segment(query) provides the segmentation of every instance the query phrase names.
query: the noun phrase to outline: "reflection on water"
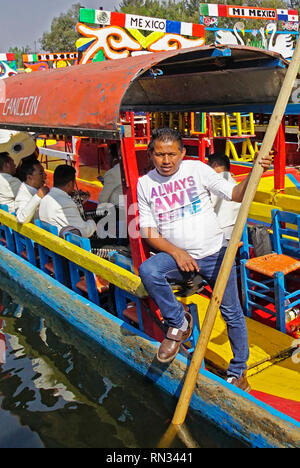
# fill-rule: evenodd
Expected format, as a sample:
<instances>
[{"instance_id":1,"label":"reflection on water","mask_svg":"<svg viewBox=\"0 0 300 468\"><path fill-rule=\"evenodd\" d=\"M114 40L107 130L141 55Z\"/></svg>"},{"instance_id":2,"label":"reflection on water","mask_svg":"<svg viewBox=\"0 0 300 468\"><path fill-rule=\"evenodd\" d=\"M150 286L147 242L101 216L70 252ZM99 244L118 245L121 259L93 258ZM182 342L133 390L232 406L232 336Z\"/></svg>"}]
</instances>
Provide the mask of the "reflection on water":
<instances>
[{"instance_id":1,"label":"reflection on water","mask_svg":"<svg viewBox=\"0 0 300 468\"><path fill-rule=\"evenodd\" d=\"M0 275L1 302L0 309L0 448L20 447L113 448L155 448L166 430L175 409L176 401L149 381L132 370L91 340L81 334L36 299L17 287L12 281ZM193 414L188 417L186 425L195 445L201 447L244 447L238 442L231 439L203 420ZM181 439L175 438L172 447L186 447Z\"/></svg>"}]
</instances>

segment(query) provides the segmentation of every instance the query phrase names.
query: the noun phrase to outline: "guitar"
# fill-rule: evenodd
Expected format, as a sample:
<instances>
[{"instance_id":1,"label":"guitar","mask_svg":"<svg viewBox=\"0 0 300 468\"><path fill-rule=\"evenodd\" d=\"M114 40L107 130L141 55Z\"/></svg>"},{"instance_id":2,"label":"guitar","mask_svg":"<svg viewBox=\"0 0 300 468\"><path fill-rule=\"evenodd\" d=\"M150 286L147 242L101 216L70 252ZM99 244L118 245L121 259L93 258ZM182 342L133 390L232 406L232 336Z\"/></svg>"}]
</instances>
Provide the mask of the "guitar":
<instances>
[{"instance_id":1,"label":"guitar","mask_svg":"<svg viewBox=\"0 0 300 468\"><path fill-rule=\"evenodd\" d=\"M16 132L8 130L0 130L0 152L7 152L11 156L15 163L17 167L20 163L22 159L36 152L36 156L38 156L38 152L34 138L28 133L24 132Z\"/></svg>"}]
</instances>

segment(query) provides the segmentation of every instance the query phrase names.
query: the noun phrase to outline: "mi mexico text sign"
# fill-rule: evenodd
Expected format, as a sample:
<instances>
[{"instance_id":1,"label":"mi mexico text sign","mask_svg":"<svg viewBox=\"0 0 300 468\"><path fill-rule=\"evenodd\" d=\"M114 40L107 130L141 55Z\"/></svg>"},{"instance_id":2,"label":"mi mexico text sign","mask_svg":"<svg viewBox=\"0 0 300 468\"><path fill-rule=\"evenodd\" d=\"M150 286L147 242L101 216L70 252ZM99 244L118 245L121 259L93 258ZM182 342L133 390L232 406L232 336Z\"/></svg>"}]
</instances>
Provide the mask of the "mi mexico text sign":
<instances>
[{"instance_id":1,"label":"mi mexico text sign","mask_svg":"<svg viewBox=\"0 0 300 468\"><path fill-rule=\"evenodd\" d=\"M289 9L275 9L269 8L253 7L233 5L211 4L200 4L200 15L206 16L223 17L237 18L254 19L258 19L272 21L299 22L298 11Z\"/></svg>"}]
</instances>

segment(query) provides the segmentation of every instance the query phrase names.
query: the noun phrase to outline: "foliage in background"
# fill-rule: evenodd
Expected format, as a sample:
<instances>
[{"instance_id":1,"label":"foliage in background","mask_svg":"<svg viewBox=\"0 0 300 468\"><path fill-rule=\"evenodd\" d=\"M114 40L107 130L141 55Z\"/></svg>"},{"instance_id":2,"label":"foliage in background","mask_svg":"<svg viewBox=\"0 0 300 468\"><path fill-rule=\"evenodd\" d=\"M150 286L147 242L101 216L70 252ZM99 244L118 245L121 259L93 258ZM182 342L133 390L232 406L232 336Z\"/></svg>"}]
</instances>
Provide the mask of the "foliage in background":
<instances>
[{"instance_id":1,"label":"foliage in background","mask_svg":"<svg viewBox=\"0 0 300 468\"><path fill-rule=\"evenodd\" d=\"M167 19L172 20L199 23L199 0L121 0L119 7L116 11L133 14ZM49 52L74 52L76 40L80 37L75 27L79 20L79 9L86 7L76 2L66 13L62 13L58 16L53 18L50 32L45 32L39 42L42 50ZM213 0L209 2L202 0L203 3L217 3L235 5L259 6L267 8L289 8L298 9L300 0L258 0ZM14 52L17 60L18 66L22 66L22 54L31 53L29 46L20 48L16 47L10 48L9 52ZM246 29L258 29L266 26L267 21L261 21L251 20L249 21L242 19ZM232 28L235 22L239 21L239 19L219 18L218 27ZM214 35L207 32L206 37L207 43L214 42ZM101 0L98 0L99 5L95 5L96 10L101 4Z\"/></svg>"},{"instance_id":2,"label":"foliage in background","mask_svg":"<svg viewBox=\"0 0 300 468\"><path fill-rule=\"evenodd\" d=\"M49 52L73 52L75 49L75 45L76 41L80 36L76 29L76 25L79 19L79 11L81 7L80 3L72 4L72 6L66 13L62 13L57 17L52 20L50 32L45 32L42 37L39 41L43 50Z\"/></svg>"},{"instance_id":3,"label":"foliage in background","mask_svg":"<svg viewBox=\"0 0 300 468\"><path fill-rule=\"evenodd\" d=\"M169 0L123 0L120 4L119 10L124 13L129 13L138 15L156 17L170 20L183 21L195 23L199 23L198 2L197 0L185 0L181 1Z\"/></svg>"},{"instance_id":4,"label":"foliage in background","mask_svg":"<svg viewBox=\"0 0 300 468\"><path fill-rule=\"evenodd\" d=\"M22 68L23 66L23 60L22 58L23 54L28 54L32 53L29 46L28 45L26 46L21 48L16 46L14 47L10 47L8 51L10 53L14 53L16 62L17 68Z\"/></svg>"},{"instance_id":5,"label":"foliage in background","mask_svg":"<svg viewBox=\"0 0 300 468\"><path fill-rule=\"evenodd\" d=\"M183 21L199 23L199 3L212 3L236 5L243 5L277 9L284 8L289 8L298 9L300 0L289 0L289 2L282 0L218 0L207 1L203 0L184 0L180 1L170 0L123 0L120 4L120 11L125 13L164 18L171 20ZM263 20L246 20L242 19L246 29L256 29L262 26L266 26L267 21ZM224 18L219 18L218 26L223 27L232 28L234 23L240 19Z\"/></svg>"}]
</instances>

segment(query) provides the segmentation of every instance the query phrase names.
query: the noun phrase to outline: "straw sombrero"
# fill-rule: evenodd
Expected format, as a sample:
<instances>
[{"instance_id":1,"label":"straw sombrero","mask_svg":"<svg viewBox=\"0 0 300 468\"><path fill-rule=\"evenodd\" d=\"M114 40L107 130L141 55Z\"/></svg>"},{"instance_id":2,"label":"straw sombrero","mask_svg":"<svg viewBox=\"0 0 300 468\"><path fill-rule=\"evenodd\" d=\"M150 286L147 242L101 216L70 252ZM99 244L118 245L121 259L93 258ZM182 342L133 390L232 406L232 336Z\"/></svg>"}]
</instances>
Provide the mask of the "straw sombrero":
<instances>
[{"instance_id":1,"label":"straw sombrero","mask_svg":"<svg viewBox=\"0 0 300 468\"><path fill-rule=\"evenodd\" d=\"M17 167L21 160L26 157L34 153L36 149L36 145L35 141L32 136L28 133L24 132L15 132L7 130L0 130L0 152L7 152L13 159Z\"/></svg>"}]
</instances>

